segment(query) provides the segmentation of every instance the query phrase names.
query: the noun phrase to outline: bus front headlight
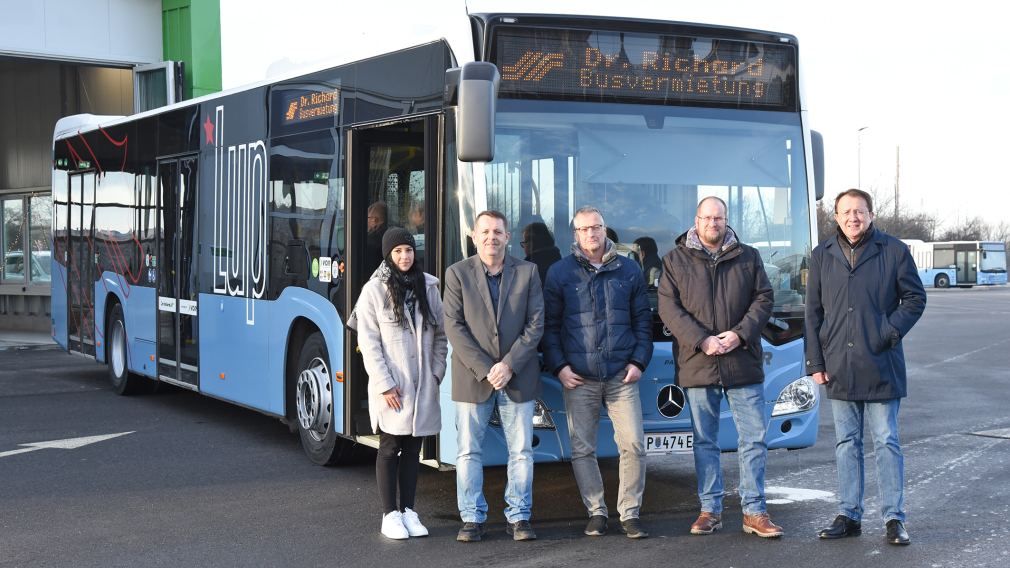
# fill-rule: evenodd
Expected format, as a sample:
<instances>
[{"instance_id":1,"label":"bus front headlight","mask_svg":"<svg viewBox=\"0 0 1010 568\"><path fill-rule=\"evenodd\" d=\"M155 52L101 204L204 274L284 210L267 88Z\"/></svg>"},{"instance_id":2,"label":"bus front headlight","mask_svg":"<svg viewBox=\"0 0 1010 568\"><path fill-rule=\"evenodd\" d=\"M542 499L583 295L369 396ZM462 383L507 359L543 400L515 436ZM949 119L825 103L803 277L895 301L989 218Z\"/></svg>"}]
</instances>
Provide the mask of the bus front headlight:
<instances>
[{"instance_id":1,"label":"bus front headlight","mask_svg":"<svg viewBox=\"0 0 1010 568\"><path fill-rule=\"evenodd\" d=\"M551 416L549 407L539 399L535 399L535 404L532 422L534 429L546 429L555 430L556 426ZM502 427L499 411L497 406L495 406L489 420L489 425L498 427Z\"/></svg>"},{"instance_id":2,"label":"bus front headlight","mask_svg":"<svg viewBox=\"0 0 1010 568\"><path fill-rule=\"evenodd\" d=\"M772 417L777 416L805 411L809 410L815 406L817 402L817 388L811 377L801 377L788 385L783 390L776 401L772 413Z\"/></svg>"}]
</instances>

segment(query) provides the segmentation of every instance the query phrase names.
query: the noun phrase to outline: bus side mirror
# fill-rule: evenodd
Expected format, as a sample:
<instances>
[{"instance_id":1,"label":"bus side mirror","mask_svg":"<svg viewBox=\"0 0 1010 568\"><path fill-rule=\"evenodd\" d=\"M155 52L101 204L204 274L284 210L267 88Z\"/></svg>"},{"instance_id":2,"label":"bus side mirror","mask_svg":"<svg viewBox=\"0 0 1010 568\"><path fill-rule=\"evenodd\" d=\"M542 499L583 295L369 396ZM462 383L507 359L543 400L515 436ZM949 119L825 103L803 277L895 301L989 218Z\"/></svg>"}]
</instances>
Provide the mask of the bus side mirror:
<instances>
[{"instance_id":1,"label":"bus side mirror","mask_svg":"<svg viewBox=\"0 0 1010 568\"><path fill-rule=\"evenodd\" d=\"M811 148L813 161L815 196L815 200L820 201L824 195L824 153L823 138L820 132L815 131L811 131Z\"/></svg>"},{"instance_id":2,"label":"bus side mirror","mask_svg":"<svg viewBox=\"0 0 1010 568\"><path fill-rule=\"evenodd\" d=\"M495 109L500 76L496 66L487 62L470 62L463 65L459 75L457 120L456 125L456 141L459 160L465 162L490 162L494 156Z\"/></svg>"}]
</instances>

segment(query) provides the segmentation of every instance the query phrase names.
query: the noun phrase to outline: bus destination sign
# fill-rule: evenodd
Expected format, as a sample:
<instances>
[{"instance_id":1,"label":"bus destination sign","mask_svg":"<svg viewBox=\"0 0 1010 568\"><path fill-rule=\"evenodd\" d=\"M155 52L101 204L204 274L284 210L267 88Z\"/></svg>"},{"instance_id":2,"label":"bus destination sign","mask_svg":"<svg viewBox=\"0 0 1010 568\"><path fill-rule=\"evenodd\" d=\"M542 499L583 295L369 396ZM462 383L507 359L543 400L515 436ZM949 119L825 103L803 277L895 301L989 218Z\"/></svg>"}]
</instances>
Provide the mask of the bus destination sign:
<instances>
[{"instance_id":1,"label":"bus destination sign","mask_svg":"<svg viewBox=\"0 0 1010 568\"><path fill-rule=\"evenodd\" d=\"M773 110L795 110L796 70L794 46L727 39L594 30L523 28L498 28L492 56L501 73L500 93L505 97L592 100L629 100L658 104L694 105Z\"/></svg>"},{"instance_id":2,"label":"bus destination sign","mask_svg":"<svg viewBox=\"0 0 1010 568\"><path fill-rule=\"evenodd\" d=\"M294 124L319 118L334 117L339 114L340 92L339 87L330 90L320 91L303 91L293 90L288 92L288 98L283 108L283 124Z\"/></svg>"}]
</instances>

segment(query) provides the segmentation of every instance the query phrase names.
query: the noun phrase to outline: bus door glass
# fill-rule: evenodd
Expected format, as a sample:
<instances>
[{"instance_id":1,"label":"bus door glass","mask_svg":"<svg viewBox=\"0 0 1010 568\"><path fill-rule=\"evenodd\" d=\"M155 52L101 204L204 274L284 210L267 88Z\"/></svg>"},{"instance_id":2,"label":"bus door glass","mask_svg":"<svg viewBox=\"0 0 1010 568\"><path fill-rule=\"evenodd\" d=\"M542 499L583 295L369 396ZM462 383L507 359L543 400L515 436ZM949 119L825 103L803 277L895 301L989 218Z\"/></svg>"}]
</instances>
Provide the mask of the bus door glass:
<instances>
[{"instance_id":1,"label":"bus door glass","mask_svg":"<svg viewBox=\"0 0 1010 568\"><path fill-rule=\"evenodd\" d=\"M978 266L977 259L978 253L975 249L967 252L967 278L969 282L973 284L978 282L977 273Z\"/></svg>"},{"instance_id":2,"label":"bus door glass","mask_svg":"<svg viewBox=\"0 0 1010 568\"><path fill-rule=\"evenodd\" d=\"M381 242L383 233L390 227L404 227L413 234L416 243L415 260L426 272L435 273L434 229L433 216L435 200L431 198L434 182L434 144L426 138L436 133L437 117L430 117L373 127L350 130L348 222L347 306L353 306L362 288L382 262ZM345 415L349 421L346 432L353 434L370 435L371 431L367 410L367 380L353 333L347 340L348 408Z\"/></svg>"},{"instance_id":3,"label":"bus door glass","mask_svg":"<svg viewBox=\"0 0 1010 568\"><path fill-rule=\"evenodd\" d=\"M957 283L970 285L976 283L977 279L977 265L976 263L977 253L973 250L958 246L956 252L956 269Z\"/></svg>"},{"instance_id":4,"label":"bus door glass","mask_svg":"<svg viewBox=\"0 0 1010 568\"><path fill-rule=\"evenodd\" d=\"M192 389L198 388L198 307L197 302L198 282L196 237L198 220L195 214L197 198L197 157L184 157L159 162L158 176L159 180L157 228L158 240L157 253L151 261L157 271L158 307L158 372L161 380Z\"/></svg>"},{"instance_id":5,"label":"bus door glass","mask_svg":"<svg viewBox=\"0 0 1010 568\"><path fill-rule=\"evenodd\" d=\"M93 241L93 214L95 195L95 172L70 175L70 193L69 220L70 234L69 257L67 261L68 297L69 312L68 316L69 350L95 356L94 287L95 276L94 272L95 256Z\"/></svg>"}]
</instances>

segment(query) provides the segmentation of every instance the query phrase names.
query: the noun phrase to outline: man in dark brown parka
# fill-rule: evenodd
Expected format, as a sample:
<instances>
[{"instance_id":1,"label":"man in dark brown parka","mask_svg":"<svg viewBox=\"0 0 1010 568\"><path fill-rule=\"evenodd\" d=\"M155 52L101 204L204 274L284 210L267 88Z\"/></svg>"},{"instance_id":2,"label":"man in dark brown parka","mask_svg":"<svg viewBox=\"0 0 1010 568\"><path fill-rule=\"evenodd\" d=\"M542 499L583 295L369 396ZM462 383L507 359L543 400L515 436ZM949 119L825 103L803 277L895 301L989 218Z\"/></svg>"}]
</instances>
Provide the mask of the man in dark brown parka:
<instances>
[{"instance_id":1,"label":"man in dark brown parka","mask_svg":"<svg viewBox=\"0 0 1010 568\"><path fill-rule=\"evenodd\" d=\"M727 205L718 197L703 198L698 206L695 226L677 239L677 246L666 255L659 291L659 314L676 340L678 382L686 391L692 417L694 454L701 511L691 530L691 534L710 534L721 527L723 487L718 439L720 406L723 396L727 399L738 433L741 476L739 490L744 517L743 531L765 537L779 537L783 530L771 521L766 509L764 490L764 476L767 448L764 440L768 423L764 398L761 333L772 312L773 293L758 250L739 242L734 231L727 226Z\"/></svg>"}]
</instances>

